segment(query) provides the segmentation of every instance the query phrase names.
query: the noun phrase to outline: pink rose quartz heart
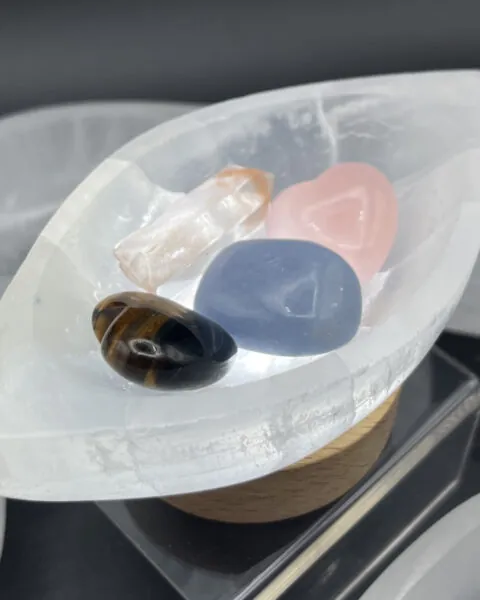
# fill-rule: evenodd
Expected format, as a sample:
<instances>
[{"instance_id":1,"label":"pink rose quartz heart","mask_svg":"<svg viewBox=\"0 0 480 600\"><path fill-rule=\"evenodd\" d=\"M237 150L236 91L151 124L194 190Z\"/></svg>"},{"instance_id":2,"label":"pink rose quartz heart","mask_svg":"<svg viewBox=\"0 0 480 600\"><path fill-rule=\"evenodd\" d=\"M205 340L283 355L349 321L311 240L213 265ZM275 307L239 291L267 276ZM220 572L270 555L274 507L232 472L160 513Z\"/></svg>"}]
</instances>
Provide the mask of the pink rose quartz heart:
<instances>
[{"instance_id":1,"label":"pink rose quartz heart","mask_svg":"<svg viewBox=\"0 0 480 600\"><path fill-rule=\"evenodd\" d=\"M355 271L361 282L367 282L382 267L390 251L396 235L398 218L398 208L396 196L392 185L380 171L370 165L361 163L345 163L335 165L314 180L297 184L281 192L269 207L266 223L268 237L307 240L317 243L334 251L345 259Z\"/></svg>"}]
</instances>

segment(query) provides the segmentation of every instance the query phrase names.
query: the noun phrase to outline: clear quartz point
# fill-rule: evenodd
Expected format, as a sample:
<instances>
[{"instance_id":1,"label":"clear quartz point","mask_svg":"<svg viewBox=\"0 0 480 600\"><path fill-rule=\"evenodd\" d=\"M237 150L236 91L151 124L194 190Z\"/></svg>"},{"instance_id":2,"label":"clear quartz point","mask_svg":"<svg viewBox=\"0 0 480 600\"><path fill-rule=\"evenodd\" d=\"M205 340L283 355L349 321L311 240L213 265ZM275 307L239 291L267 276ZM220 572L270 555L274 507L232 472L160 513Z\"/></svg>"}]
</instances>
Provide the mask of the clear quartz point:
<instances>
[{"instance_id":1,"label":"clear quartz point","mask_svg":"<svg viewBox=\"0 0 480 600\"><path fill-rule=\"evenodd\" d=\"M258 227L265 218L271 196L273 178L271 174L255 169L232 166L223 170L168 207L162 215L152 223L135 231L118 243L114 251L115 255L124 274L134 283L147 291L154 292L162 284L189 268L213 246L239 228L245 236Z\"/></svg>"}]
</instances>

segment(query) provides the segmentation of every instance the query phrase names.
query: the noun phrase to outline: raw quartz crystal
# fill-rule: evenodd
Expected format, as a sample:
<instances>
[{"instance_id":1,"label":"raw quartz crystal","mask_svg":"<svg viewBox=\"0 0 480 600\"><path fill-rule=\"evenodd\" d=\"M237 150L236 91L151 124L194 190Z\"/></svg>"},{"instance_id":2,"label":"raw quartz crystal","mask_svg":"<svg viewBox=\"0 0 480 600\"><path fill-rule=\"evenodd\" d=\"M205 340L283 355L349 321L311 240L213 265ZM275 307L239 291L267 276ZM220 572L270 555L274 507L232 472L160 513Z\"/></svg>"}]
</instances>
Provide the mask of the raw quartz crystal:
<instances>
[{"instance_id":1,"label":"raw quartz crystal","mask_svg":"<svg viewBox=\"0 0 480 600\"><path fill-rule=\"evenodd\" d=\"M158 287L170 279L179 275L190 267L210 249L218 244L224 236L229 236L234 230L240 230L241 235L247 235L258 227L265 218L271 196L273 177L268 173L255 169L234 166L226 168L174 203L153 223L134 232L119 242L114 251L116 257L122 270L129 279L141 288L154 293Z\"/></svg>"}]
</instances>

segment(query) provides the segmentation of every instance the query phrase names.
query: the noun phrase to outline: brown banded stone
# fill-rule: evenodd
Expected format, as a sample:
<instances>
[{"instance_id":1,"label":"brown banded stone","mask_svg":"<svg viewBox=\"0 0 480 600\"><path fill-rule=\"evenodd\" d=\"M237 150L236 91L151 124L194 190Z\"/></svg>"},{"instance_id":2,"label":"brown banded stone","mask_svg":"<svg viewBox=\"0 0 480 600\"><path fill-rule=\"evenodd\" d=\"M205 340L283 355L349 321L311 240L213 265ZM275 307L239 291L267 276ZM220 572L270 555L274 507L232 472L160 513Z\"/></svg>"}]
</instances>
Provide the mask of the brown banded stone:
<instances>
[{"instance_id":1,"label":"brown banded stone","mask_svg":"<svg viewBox=\"0 0 480 600\"><path fill-rule=\"evenodd\" d=\"M170 300L142 292L123 292L108 297L97 304L92 315L92 324L95 334L101 345L102 354L107 363L118 373L132 382L156 389L193 389L214 383L225 375L237 351L233 338L221 327L209 319Z\"/></svg>"}]
</instances>

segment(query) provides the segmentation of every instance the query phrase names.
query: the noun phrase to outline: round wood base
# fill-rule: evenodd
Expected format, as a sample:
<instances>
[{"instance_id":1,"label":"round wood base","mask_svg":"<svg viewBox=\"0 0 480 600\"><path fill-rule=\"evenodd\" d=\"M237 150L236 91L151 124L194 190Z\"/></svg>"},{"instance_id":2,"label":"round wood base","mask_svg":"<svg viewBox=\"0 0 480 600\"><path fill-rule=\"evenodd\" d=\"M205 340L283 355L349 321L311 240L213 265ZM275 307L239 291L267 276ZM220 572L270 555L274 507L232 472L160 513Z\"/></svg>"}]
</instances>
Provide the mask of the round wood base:
<instances>
[{"instance_id":1,"label":"round wood base","mask_svg":"<svg viewBox=\"0 0 480 600\"><path fill-rule=\"evenodd\" d=\"M261 523L277 521L299 516L326 506L350 490L371 468L378 459L388 440L394 423L398 394L398 390L372 413L338 438L320 450L283 470L259 479L234 486L205 492L162 498L165 502L187 513L211 520L234 523Z\"/></svg>"}]
</instances>

